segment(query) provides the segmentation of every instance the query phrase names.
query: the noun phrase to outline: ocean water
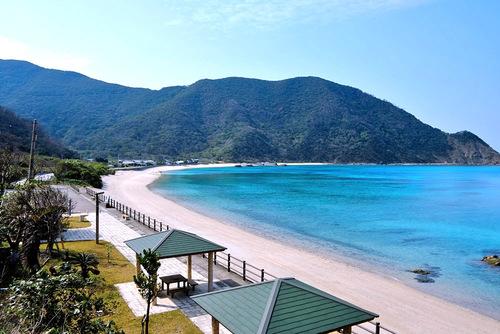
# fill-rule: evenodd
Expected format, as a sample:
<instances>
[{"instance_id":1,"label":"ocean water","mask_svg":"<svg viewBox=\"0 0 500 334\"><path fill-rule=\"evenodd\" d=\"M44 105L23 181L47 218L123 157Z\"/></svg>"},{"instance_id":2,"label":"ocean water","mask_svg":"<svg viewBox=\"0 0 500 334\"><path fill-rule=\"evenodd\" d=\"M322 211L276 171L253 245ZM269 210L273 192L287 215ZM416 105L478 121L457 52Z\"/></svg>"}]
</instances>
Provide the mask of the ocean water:
<instances>
[{"instance_id":1,"label":"ocean water","mask_svg":"<svg viewBox=\"0 0 500 334\"><path fill-rule=\"evenodd\" d=\"M420 166L350 166L324 165L318 166L256 167L191 169L167 173L152 186L153 190L194 210L256 232L298 244L303 247L321 251L327 256L334 256L376 272L396 278L409 285L496 318L500 320L500 268L489 267L480 261L483 256L490 254L500 254L500 167ZM428 269L434 273L429 276L434 282L424 283L416 281L417 275L406 270L419 267Z\"/></svg>"}]
</instances>

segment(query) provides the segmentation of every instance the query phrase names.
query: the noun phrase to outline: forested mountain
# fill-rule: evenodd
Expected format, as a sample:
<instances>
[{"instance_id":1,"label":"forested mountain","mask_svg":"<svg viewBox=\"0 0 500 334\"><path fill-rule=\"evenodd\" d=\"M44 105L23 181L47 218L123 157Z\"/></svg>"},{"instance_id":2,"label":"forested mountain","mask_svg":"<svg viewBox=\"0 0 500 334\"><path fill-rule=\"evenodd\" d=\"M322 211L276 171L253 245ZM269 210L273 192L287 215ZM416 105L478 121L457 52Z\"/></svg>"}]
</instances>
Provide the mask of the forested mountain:
<instances>
[{"instance_id":1,"label":"forested mountain","mask_svg":"<svg viewBox=\"0 0 500 334\"><path fill-rule=\"evenodd\" d=\"M146 156L183 157L206 157L232 161L257 160L396 163L450 163L473 164L500 163L500 155L471 132L448 134L423 123L407 112L357 89L314 77L302 77L279 81L268 81L240 78L230 78L215 80L201 80L189 86L165 88L159 91L115 85L92 79L77 73L45 69L26 62L14 61L0 61L0 104L6 105L21 115L33 116L45 124L50 132L72 147L83 152L105 154L124 157Z\"/></svg>"},{"instance_id":2,"label":"forested mountain","mask_svg":"<svg viewBox=\"0 0 500 334\"><path fill-rule=\"evenodd\" d=\"M0 149L5 149L24 152L29 152L30 150L32 127L32 121L20 118L12 112L0 106ZM70 157L75 157L76 153L66 148L58 142L51 139L42 128L38 127L36 152L43 155L59 157L65 158Z\"/></svg>"}]
</instances>

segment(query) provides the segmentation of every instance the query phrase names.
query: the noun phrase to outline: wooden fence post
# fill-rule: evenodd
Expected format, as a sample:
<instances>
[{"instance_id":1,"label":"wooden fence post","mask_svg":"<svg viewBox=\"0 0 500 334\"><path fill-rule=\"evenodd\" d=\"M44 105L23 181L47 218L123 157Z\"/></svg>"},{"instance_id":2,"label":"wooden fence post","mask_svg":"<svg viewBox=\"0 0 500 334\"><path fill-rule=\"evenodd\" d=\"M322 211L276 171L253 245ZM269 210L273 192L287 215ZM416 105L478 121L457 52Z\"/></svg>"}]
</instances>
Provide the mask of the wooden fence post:
<instances>
[{"instance_id":1,"label":"wooden fence post","mask_svg":"<svg viewBox=\"0 0 500 334\"><path fill-rule=\"evenodd\" d=\"M264 276L265 274L264 269L261 269L261 282L265 281L264 280Z\"/></svg>"},{"instance_id":2,"label":"wooden fence post","mask_svg":"<svg viewBox=\"0 0 500 334\"><path fill-rule=\"evenodd\" d=\"M243 280L246 281L246 261L243 261Z\"/></svg>"},{"instance_id":3,"label":"wooden fence post","mask_svg":"<svg viewBox=\"0 0 500 334\"><path fill-rule=\"evenodd\" d=\"M148 216L148 227L150 227L150 216Z\"/></svg>"},{"instance_id":4,"label":"wooden fence post","mask_svg":"<svg viewBox=\"0 0 500 334\"><path fill-rule=\"evenodd\" d=\"M227 256L227 268L228 272L232 271L230 269L231 260L231 256L229 253Z\"/></svg>"},{"instance_id":5,"label":"wooden fence post","mask_svg":"<svg viewBox=\"0 0 500 334\"><path fill-rule=\"evenodd\" d=\"M154 222L153 228L155 232L156 230L156 219L154 219L154 220L153 224Z\"/></svg>"},{"instance_id":6,"label":"wooden fence post","mask_svg":"<svg viewBox=\"0 0 500 334\"><path fill-rule=\"evenodd\" d=\"M380 334L380 322L376 322L375 327L376 325L375 334Z\"/></svg>"}]
</instances>

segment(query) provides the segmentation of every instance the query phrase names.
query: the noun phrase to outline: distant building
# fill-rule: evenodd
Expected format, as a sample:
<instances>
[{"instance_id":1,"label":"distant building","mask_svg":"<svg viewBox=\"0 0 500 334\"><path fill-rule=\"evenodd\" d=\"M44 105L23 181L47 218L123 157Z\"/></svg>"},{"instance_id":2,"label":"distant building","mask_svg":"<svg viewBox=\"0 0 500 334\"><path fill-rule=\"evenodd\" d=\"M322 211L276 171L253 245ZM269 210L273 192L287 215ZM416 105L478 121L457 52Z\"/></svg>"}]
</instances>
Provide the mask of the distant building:
<instances>
[{"instance_id":1,"label":"distant building","mask_svg":"<svg viewBox=\"0 0 500 334\"><path fill-rule=\"evenodd\" d=\"M156 165L156 162L153 160L147 160L135 159L133 160L119 160L118 162L118 166L123 167L141 167L152 166Z\"/></svg>"}]
</instances>

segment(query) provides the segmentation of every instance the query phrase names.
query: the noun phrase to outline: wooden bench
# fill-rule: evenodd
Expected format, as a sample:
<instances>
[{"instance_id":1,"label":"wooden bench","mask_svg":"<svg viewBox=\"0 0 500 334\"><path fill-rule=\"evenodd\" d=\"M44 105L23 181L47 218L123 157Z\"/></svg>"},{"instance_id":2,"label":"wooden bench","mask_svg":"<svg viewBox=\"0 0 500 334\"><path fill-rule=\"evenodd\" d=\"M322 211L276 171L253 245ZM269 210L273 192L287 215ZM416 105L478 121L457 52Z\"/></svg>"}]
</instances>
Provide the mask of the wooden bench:
<instances>
[{"instance_id":1,"label":"wooden bench","mask_svg":"<svg viewBox=\"0 0 500 334\"><path fill-rule=\"evenodd\" d=\"M193 291L195 290L195 288L199 283L192 279L188 279L187 281L188 281L189 286L191 286Z\"/></svg>"}]
</instances>

